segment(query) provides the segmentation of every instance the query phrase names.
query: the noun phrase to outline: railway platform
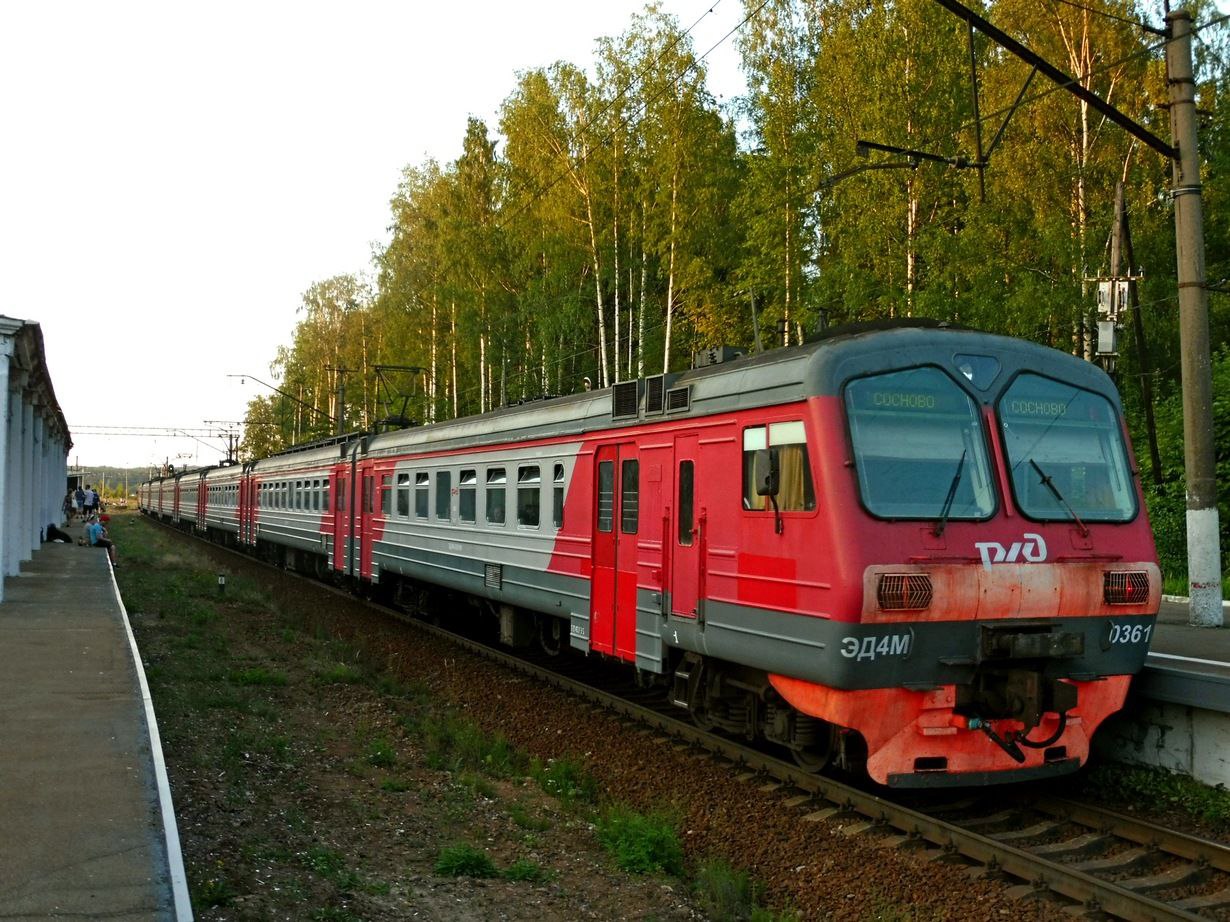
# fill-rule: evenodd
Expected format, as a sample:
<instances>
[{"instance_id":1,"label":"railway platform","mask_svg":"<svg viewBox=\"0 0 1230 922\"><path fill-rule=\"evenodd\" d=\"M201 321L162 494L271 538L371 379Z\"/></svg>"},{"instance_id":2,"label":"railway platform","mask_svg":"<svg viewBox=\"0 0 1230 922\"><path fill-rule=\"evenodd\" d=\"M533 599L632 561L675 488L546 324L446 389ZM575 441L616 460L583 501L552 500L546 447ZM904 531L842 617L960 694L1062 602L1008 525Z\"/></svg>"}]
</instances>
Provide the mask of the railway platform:
<instances>
[{"instance_id":1,"label":"railway platform","mask_svg":"<svg viewBox=\"0 0 1230 922\"><path fill-rule=\"evenodd\" d=\"M1230 611L1226 628L1189 627L1186 600L1163 600L1144 670L1134 681L1124 711L1107 721L1095 739L1100 752L1117 760L1164 768L1193 776L1204 783L1230 785Z\"/></svg>"},{"instance_id":2,"label":"railway platform","mask_svg":"<svg viewBox=\"0 0 1230 922\"><path fill-rule=\"evenodd\" d=\"M189 921L192 916L160 742L143 670L106 554L101 550L55 543L42 545L6 583L0 623L0 828L0 919L40 919L58 917Z\"/></svg>"}]
</instances>

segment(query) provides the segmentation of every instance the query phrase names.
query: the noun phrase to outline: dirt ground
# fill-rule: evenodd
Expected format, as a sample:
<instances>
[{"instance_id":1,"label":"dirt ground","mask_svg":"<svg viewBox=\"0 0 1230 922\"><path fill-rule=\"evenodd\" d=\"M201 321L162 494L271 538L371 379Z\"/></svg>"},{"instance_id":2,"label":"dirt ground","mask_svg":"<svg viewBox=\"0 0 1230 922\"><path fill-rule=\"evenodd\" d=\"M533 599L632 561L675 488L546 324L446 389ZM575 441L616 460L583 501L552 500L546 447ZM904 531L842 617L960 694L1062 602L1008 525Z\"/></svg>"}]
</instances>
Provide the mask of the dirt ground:
<instances>
[{"instance_id":1,"label":"dirt ground","mask_svg":"<svg viewBox=\"0 0 1230 922\"><path fill-rule=\"evenodd\" d=\"M505 919L512 920L749 918L751 904L695 889L697 869L719 857L764 887L759 900L784 918L866 920L1050 919L1057 907L1013 900L1001 883L974 879L964 866L934 860L934 853L889 848L873 836L849 835L840 822L809 822L782 801L790 793L735 779L738 771L478 659L323 589L123 517L115 528L127 556L119 579L153 688L197 916L201 919ZM687 859L684 875L626 873L598 841L595 826L611 803L673 818ZM446 850L459 844L487 855L495 877L448 876L439 869ZM579 766L597 793L559 797L551 766ZM456 726L480 728L485 742L468 741ZM226 596L218 596L215 573L228 573Z\"/></svg>"}]
</instances>

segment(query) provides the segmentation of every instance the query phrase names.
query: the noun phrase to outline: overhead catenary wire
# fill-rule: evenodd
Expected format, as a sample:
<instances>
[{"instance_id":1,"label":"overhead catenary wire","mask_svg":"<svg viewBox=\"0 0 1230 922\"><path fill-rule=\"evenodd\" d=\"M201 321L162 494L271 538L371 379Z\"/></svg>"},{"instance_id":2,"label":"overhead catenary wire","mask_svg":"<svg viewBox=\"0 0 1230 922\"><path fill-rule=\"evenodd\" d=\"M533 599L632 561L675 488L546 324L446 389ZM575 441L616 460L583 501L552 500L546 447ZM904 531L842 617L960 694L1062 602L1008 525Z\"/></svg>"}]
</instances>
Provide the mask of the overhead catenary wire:
<instances>
[{"instance_id":1,"label":"overhead catenary wire","mask_svg":"<svg viewBox=\"0 0 1230 922\"><path fill-rule=\"evenodd\" d=\"M1103 10L1098 9L1072 0L1052 0L1054 2L1078 9L1112 20L1125 24L1134 26L1146 32L1161 36L1166 34L1164 28L1153 26L1145 22L1122 16Z\"/></svg>"}]
</instances>

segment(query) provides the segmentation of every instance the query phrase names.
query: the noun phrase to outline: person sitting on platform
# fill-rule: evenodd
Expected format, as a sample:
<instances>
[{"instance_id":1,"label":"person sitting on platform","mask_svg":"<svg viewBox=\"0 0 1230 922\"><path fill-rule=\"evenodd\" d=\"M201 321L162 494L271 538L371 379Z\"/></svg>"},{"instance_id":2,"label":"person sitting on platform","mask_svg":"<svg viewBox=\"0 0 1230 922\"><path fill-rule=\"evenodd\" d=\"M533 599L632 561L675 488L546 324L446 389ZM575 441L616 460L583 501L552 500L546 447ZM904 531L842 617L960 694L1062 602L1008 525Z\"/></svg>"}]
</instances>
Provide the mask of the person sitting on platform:
<instances>
[{"instance_id":1,"label":"person sitting on platform","mask_svg":"<svg viewBox=\"0 0 1230 922\"><path fill-rule=\"evenodd\" d=\"M101 547L106 548L113 568L118 567L116 549L114 544L108 539L105 527L98 521L97 517L91 517L85 529L87 543L93 547Z\"/></svg>"}]
</instances>

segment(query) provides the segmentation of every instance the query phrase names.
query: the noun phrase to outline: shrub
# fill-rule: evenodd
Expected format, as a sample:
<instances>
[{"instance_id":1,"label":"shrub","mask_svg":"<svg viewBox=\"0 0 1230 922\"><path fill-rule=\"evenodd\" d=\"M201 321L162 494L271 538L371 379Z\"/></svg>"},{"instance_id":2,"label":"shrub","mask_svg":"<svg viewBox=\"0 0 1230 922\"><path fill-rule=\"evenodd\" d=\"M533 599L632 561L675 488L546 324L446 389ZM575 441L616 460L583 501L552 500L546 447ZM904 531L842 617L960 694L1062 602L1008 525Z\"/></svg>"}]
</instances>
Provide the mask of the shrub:
<instances>
[{"instance_id":1,"label":"shrub","mask_svg":"<svg viewBox=\"0 0 1230 922\"><path fill-rule=\"evenodd\" d=\"M598 836L601 843L615 858L618 866L629 873L646 874L661 871L677 876L683 873L683 850L673 822L660 814L644 815L622 807L615 807L605 813L598 823Z\"/></svg>"},{"instance_id":2,"label":"shrub","mask_svg":"<svg viewBox=\"0 0 1230 922\"><path fill-rule=\"evenodd\" d=\"M464 876L479 878L490 878L498 875L495 866L485 851L463 843L442 849L438 857L435 867L436 873L445 876L459 877Z\"/></svg>"}]
</instances>

